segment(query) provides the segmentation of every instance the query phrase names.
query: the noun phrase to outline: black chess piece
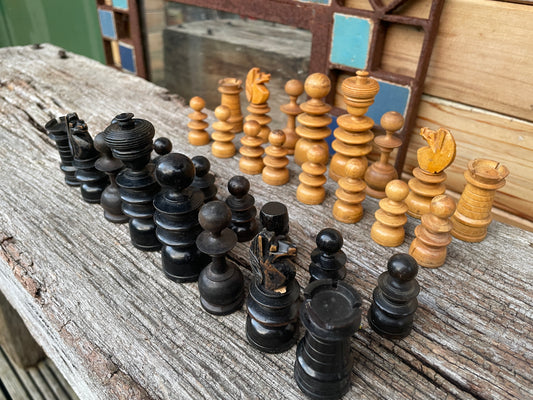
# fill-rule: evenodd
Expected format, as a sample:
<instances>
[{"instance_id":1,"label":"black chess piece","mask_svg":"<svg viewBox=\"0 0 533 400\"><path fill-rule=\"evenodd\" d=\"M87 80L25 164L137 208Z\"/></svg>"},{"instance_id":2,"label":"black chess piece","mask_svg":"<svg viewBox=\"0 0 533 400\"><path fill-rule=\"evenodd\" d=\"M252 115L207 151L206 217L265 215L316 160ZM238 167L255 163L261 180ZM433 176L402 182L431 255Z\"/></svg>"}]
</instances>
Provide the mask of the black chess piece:
<instances>
[{"instance_id":1,"label":"black chess piece","mask_svg":"<svg viewBox=\"0 0 533 400\"><path fill-rule=\"evenodd\" d=\"M147 120L133 118L133 113L123 113L116 116L110 125L105 129L105 142L111 150L114 157L122 161L126 167L117 175L116 180L121 195L123 212L130 218L129 227L132 244L137 248L146 251L154 251L160 249L161 245L156 236L156 229L153 217L154 210L153 201L155 194L159 192L160 187L153 175L151 169L147 167L153 147L152 139L155 132L153 125Z\"/></svg>"},{"instance_id":2,"label":"black chess piece","mask_svg":"<svg viewBox=\"0 0 533 400\"><path fill-rule=\"evenodd\" d=\"M70 186L80 186L81 183L75 178L76 169L73 165L73 156L70 148L67 130L66 119L65 115L52 119L46 123L45 128L48 134L48 137L54 141L55 143L61 159L60 168L65 176L65 183Z\"/></svg>"},{"instance_id":3,"label":"black chess piece","mask_svg":"<svg viewBox=\"0 0 533 400\"><path fill-rule=\"evenodd\" d=\"M387 266L387 271L382 273L378 278L378 285L373 292L373 301L367 315L369 324L373 330L382 336L391 339L400 339L408 336L412 329L413 324L414 314L418 306L417 296L420 290L418 282L415 278L418 272L418 265L415 259L408 254L402 253L393 255L388 261Z\"/></svg>"},{"instance_id":4,"label":"black chess piece","mask_svg":"<svg viewBox=\"0 0 533 400\"><path fill-rule=\"evenodd\" d=\"M295 380L302 391L311 398L321 400L341 398L349 390L353 364L353 357L351 350L350 338L360 326L361 320L361 298L357 291L345 282L327 279L313 281L304 289L304 300L300 309L300 318L306 330L304 338L298 343L294 371Z\"/></svg>"},{"instance_id":5,"label":"black chess piece","mask_svg":"<svg viewBox=\"0 0 533 400\"><path fill-rule=\"evenodd\" d=\"M209 172L211 165L209 160L203 156L199 155L192 158L193 163L196 171L195 177L191 186L201 190L204 194L205 197L204 202L206 203L215 200L218 189L215 184L215 176Z\"/></svg>"},{"instance_id":6,"label":"black chess piece","mask_svg":"<svg viewBox=\"0 0 533 400\"><path fill-rule=\"evenodd\" d=\"M198 282L201 304L206 311L212 314L221 315L229 314L241 308L244 301L244 282L242 272L233 262L226 260L226 254L234 247L237 242L236 234L227 227L231 219L231 211L224 202L216 200L211 202L204 204L199 213L199 222L204 230L198 237L196 242L199 249L212 257L211 263L202 270Z\"/></svg>"},{"instance_id":7,"label":"black chess piece","mask_svg":"<svg viewBox=\"0 0 533 400\"><path fill-rule=\"evenodd\" d=\"M172 151L173 147L172 143L169 138L164 137L160 137L156 139L155 139L153 143L153 148L154 152L158 155L152 159L152 163L155 165L158 159L162 156L168 154Z\"/></svg>"},{"instance_id":8,"label":"black chess piece","mask_svg":"<svg viewBox=\"0 0 533 400\"><path fill-rule=\"evenodd\" d=\"M254 205L255 201L254 197L248 193L250 188L250 184L247 178L243 176L233 176L228 183L228 188L230 195L226 200L226 204L231 208L232 216L229 227L236 233L239 242L244 242L252 240L258 232L258 225L256 217L257 211Z\"/></svg>"},{"instance_id":9,"label":"black chess piece","mask_svg":"<svg viewBox=\"0 0 533 400\"><path fill-rule=\"evenodd\" d=\"M161 253L163 270L165 274L169 279L180 282L196 281L201 271L210 261L209 257L199 251L196 245L196 239L202 230L198 220L198 213L204 199L203 193L199 190L189 187L194 177L194 167L191 160L185 155L178 153L170 153L159 158L156 164L155 177L163 189L154 197L156 231L159 241L163 244Z\"/></svg>"},{"instance_id":10,"label":"black chess piece","mask_svg":"<svg viewBox=\"0 0 533 400\"><path fill-rule=\"evenodd\" d=\"M67 130L70 147L73 155L73 164L76 169L75 177L81 183L80 187L83 200L89 203L99 203L103 191L110 182L106 174L100 171L95 168L95 161L99 158L99 154L94 147L93 139L89 133L87 125L84 121L79 119L76 113L71 113L66 116Z\"/></svg>"},{"instance_id":11,"label":"black chess piece","mask_svg":"<svg viewBox=\"0 0 533 400\"><path fill-rule=\"evenodd\" d=\"M269 202L263 206L260 212L260 218L264 228L257 235L252 241L250 248L251 267L254 274L250 286L250 292L247 302L248 314L246 324L246 333L248 341L252 346L264 352L273 353L279 353L287 350L296 342L298 333L298 312L300 292L300 287L295 278L296 271L293 260L297 253L297 249L289 240L287 235L289 229L287 208L280 202Z\"/></svg>"},{"instance_id":12,"label":"black chess piece","mask_svg":"<svg viewBox=\"0 0 533 400\"><path fill-rule=\"evenodd\" d=\"M341 249L343 245L343 238L341 233L337 230L333 228L325 228L319 232L316 238L317 247L311 252L311 262L309 266L310 278L310 282L320 279L324 279L343 280L346 275L346 255Z\"/></svg>"},{"instance_id":13,"label":"black chess piece","mask_svg":"<svg viewBox=\"0 0 533 400\"><path fill-rule=\"evenodd\" d=\"M104 211L104 217L109 221L113 223L126 223L129 219L122 211L122 202L118 186L116 184L116 176L120 170L124 167L124 164L119 160L113 157L111 151L105 142L105 132L102 132L95 136L94 141L95 149L102 155L95 161L95 168L100 171L106 173L109 178L110 183L104 190L101 195L100 203Z\"/></svg>"}]
</instances>

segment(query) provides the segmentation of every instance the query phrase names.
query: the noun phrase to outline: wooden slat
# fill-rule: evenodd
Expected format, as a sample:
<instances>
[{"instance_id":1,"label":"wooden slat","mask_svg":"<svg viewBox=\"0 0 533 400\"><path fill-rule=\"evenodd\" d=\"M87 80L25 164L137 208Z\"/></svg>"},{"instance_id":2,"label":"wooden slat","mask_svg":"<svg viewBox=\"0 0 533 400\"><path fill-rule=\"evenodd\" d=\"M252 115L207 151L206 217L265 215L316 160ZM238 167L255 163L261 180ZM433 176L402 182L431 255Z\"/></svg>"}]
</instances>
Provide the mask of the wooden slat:
<instances>
[{"instance_id":1,"label":"wooden slat","mask_svg":"<svg viewBox=\"0 0 533 400\"><path fill-rule=\"evenodd\" d=\"M473 0L447 0L444 5L439 29L427 75L424 92L430 95L471 105L480 108L532 121L533 93L533 25L533 6L499 1ZM414 70L417 59L416 47L411 46L409 30L398 29L395 34L400 36L385 46L385 53L382 67L386 70L400 73ZM423 3L430 3L426 0L417 0L404 11L408 15L425 16L426 11ZM365 7L366 0L347 0L346 5L356 7Z\"/></svg>"},{"instance_id":2,"label":"wooden slat","mask_svg":"<svg viewBox=\"0 0 533 400\"><path fill-rule=\"evenodd\" d=\"M6 355L0 347L0 380L3 386L7 391L9 395L12 400L26 400L31 399L31 394L26 390L24 386L21 382L17 374L14 366ZM0 396L2 392L0 389Z\"/></svg>"}]
</instances>

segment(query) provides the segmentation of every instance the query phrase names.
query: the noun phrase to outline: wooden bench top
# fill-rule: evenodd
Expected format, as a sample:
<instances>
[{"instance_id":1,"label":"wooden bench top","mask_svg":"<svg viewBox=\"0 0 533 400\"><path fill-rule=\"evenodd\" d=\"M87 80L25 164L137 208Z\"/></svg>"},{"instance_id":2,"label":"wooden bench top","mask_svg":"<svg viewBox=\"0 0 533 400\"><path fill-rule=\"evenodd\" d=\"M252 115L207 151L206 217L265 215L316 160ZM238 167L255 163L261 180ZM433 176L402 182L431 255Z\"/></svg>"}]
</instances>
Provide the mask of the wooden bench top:
<instances>
[{"instance_id":1,"label":"wooden bench top","mask_svg":"<svg viewBox=\"0 0 533 400\"><path fill-rule=\"evenodd\" d=\"M238 157L222 160L209 156L210 146L192 147L186 142L188 109L162 88L69 52L67 60L58 57L58 47L46 45L41 49L18 47L0 49L0 288L81 399L183 399L187 398L298 399L303 397L293 378L295 348L280 355L263 354L250 347L245 340L245 309L228 316L215 317L201 310L196 283L176 284L163 277L159 252L145 254L130 244L127 226L106 222L101 207L83 202L78 189L65 186L55 145L47 136L43 127L49 119L75 110L88 124L93 136L105 128L116 113L129 112L153 122L157 136L170 137L176 151L192 156L202 154L210 159L222 199L227 196L226 181L238 172ZM385 270L388 258L396 252L407 252L417 221L409 217L406 227L406 242L398 248L382 248L369 238L378 201L366 198L364 219L356 225L344 225L331 218L336 183L327 182L327 198L322 206L309 206L298 203L295 197L299 168L291 163L291 182L281 187L266 186L259 176L248 176L258 209L267 201L280 200L288 206L292 241L298 246L298 281L305 287L309 257L318 230L331 226L343 232L348 263L347 281L359 291L364 299L362 328L351 338L355 358L351 390L345 398L363 399L522 399L533 398L533 234L493 221L486 240L476 245L453 240L448 248L447 264L437 270L421 269L418 276L421 291L412 335L400 341L384 340L370 329L365 317L378 275ZM230 255L242 266L248 284L250 277L247 245L239 244Z\"/></svg>"}]
</instances>

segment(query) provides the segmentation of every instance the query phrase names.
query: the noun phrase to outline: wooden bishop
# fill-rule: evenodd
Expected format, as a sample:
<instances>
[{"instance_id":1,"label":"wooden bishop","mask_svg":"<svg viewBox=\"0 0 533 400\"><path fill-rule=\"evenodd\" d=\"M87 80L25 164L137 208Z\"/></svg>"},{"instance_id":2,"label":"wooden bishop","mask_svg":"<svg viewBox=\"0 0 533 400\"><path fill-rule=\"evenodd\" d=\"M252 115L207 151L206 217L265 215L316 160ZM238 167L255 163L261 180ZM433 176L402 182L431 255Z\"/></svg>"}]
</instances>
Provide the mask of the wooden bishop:
<instances>
[{"instance_id":1,"label":"wooden bishop","mask_svg":"<svg viewBox=\"0 0 533 400\"><path fill-rule=\"evenodd\" d=\"M268 138L270 145L265 150L266 155L263 159L265 166L262 172L262 178L265 183L276 186L286 184L289 180L289 171L287 167L289 161L287 157L287 150L282 147L285 140L285 135L282 130L276 130L271 132Z\"/></svg>"},{"instance_id":2,"label":"wooden bishop","mask_svg":"<svg viewBox=\"0 0 533 400\"><path fill-rule=\"evenodd\" d=\"M329 148L325 138L331 135L331 130L328 126L332 120L327 114L332 107L321 100L330 93L331 85L330 79L325 74L319 73L314 73L307 77L304 86L306 93L311 99L301 104L300 107L303 112L297 117L297 121L301 124L295 130L300 138L296 143L294 153L294 161L301 166L306 160L308 149L316 144L321 145L329 154Z\"/></svg>"},{"instance_id":3,"label":"wooden bishop","mask_svg":"<svg viewBox=\"0 0 533 400\"><path fill-rule=\"evenodd\" d=\"M246 122L243 127L244 135L241 139L242 146L239 150L241 157L239 161L239 167L240 171L246 174L253 175L260 174L264 167L263 158L264 150L262 146L263 140L258 137L261 130L261 125L256 121L251 120Z\"/></svg>"},{"instance_id":4,"label":"wooden bishop","mask_svg":"<svg viewBox=\"0 0 533 400\"><path fill-rule=\"evenodd\" d=\"M345 164L345 176L338 180L339 186L335 193L337 200L334 204L333 211L333 215L336 220L345 223L356 223L363 217L363 208L361 204L366 197L364 191L366 186L365 182L361 179L364 173L364 164L358 159L353 158Z\"/></svg>"},{"instance_id":5,"label":"wooden bishop","mask_svg":"<svg viewBox=\"0 0 533 400\"><path fill-rule=\"evenodd\" d=\"M377 243L386 247L394 247L398 246L404 242L405 234L404 226L407 221L406 213L408 208L404 201L409 192L408 184L400 180L392 180L387 185L385 189L386 197L379 202L380 209L377 210L375 214L376 221L371 228L371 238Z\"/></svg>"},{"instance_id":6,"label":"wooden bishop","mask_svg":"<svg viewBox=\"0 0 533 400\"><path fill-rule=\"evenodd\" d=\"M341 115L337 119L338 128L334 132L335 139L332 144L332 148L336 152L332 158L329 169L329 176L336 181L345 174L345 164L352 158L359 158L364 167L363 174L368 165L367 156L372 150L372 140L375 136L370 129L374 126L374 122L371 118L364 115L373 103L375 97L379 90L379 86L378 82L370 77L367 71L357 71L356 76L345 79L342 84L342 91L348 114Z\"/></svg>"},{"instance_id":7,"label":"wooden bishop","mask_svg":"<svg viewBox=\"0 0 533 400\"><path fill-rule=\"evenodd\" d=\"M249 103L247 110L250 114L244 119L247 121L255 120L261 125L261 130L258 136L266 143L270 132L268 125L271 121L271 117L267 115L270 110L270 108L267 103L270 93L265 84L270 81L270 74L261 72L259 68L255 67L248 72L246 80L246 96Z\"/></svg>"},{"instance_id":8,"label":"wooden bishop","mask_svg":"<svg viewBox=\"0 0 533 400\"><path fill-rule=\"evenodd\" d=\"M289 103L280 106L280 110L287 115L287 125L283 130L286 136L286 140L283 147L287 149L290 155L294 154L294 150L298 137L295 130L296 124L296 117L303 112L297 102L298 97L303 93L304 87L301 81L294 79L287 82L284 88L290 99Z\"/></svg>"},{"instance_id":9,"label":"wooden bishop","mask_svg":"<svg viewBox=\"0 0 533 400\"><path fill-rule=\"evenodd\" d=\"M193 113L187 114L191 121L187 125L190 130L188 135L188 139L189 143L195 146L200 146L208 144L210 141L209 135L205 129L210 125L204 120L207 118L207 114L203 113L202 110L205 106L205 102L200 96L196 96L190 99L189 105L193 109Z\"/></svg>"},{"instance_id":10,"label":"wooden bishop","mask_svg":"<svg viewBox=\"0 0 533 400\"><path fill-rule=\"evenodd\" d=\"M300 183L296 192L296 196L299 201L305 204L313 205L320 204L325 200L326 192L323 186L326 183L327 179L324 174L325 174L327 170L326 163L328 155L324 148L319 145L314 145L307 151L307 160L302 166L303 171L299 176Z\"/></svg>"},{"instance_id":11,"label":"wooden bishop","mask_svg":"<svg viewBox=\"0 0 533 400\"><path fill-rule=\"evenodd\" d=\"M214 130L212 134L212 137L214 141L211 149L213 156L220 158L229 158L236 154L236 147L232 141L236 135L231 132L233 125L227 122L230 116L230 109L227 107L222 105L215 108L215 117L219 120L212 124Z\"/></svg>"}]
</instances>

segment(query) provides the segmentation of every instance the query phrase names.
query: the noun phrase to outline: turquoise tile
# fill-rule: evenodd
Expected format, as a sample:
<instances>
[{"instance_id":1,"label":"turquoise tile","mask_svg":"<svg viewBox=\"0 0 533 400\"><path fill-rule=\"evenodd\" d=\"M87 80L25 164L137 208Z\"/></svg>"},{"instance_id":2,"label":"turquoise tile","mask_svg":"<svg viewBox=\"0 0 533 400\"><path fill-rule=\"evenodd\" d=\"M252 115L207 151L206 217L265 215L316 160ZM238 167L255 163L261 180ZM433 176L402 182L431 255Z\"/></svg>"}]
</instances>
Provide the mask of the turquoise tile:
<instances>
[{"instance_id":1,"label":"turquoise tile","mask_svg":"<svg viewBox=\"0 0 533 400\"><path fill-rule=\"evenodd\" d=\"M132 73L136 73L135 61L134 48L131 46L121 42L119 42L119 50L121 61L122 68Z\"/></svg>"},{"instance_id":2,"label":"turquoise tile","mask_svg":"<svg viewBox=\"0 0 533 400\"><path fill-rule=\"evenodd\" d=\"M98 9L98 13L100 25L102 36L112 39L117 39L117 35L116 32L113 12L106 10Z\"/></svg>"},{"instance_id":3,"label":"turquoise tile","mask_svg":"<svg viewBox=\"0 0 533 400\"><path fill-rule=\"evenodd\" d=\"M409 87L403 86L377 79L381 88L376 96L374 104L370 108L366 115L373 119L375 124L378 125L383 114L389 111L395 111L401 114L405 117L406 112L411 90Z\"/></svg>"},{"instance_id":4,"label":"turquoise tile","mask_svg":"<svg viewBox=\"0 0 533 400\"><path fill-rule=\"evenodd\" d=\"M372 21L364 18L353 16L349 16L335 13L334 20L330 61L335 64L339 64L360 69L365 69L367 64Z\"/></svg>"},{"instance_id":5,"label":"turquoise tile","mask_svg":"<svg viewBox=\"0 0 533 400\"><path fill-rule=\"evenodd\" d=\"M128 8L128 0L113 0L112 3L113 7L118 8L124 9L127 10Z\"/></svg>"}]
</instances>

